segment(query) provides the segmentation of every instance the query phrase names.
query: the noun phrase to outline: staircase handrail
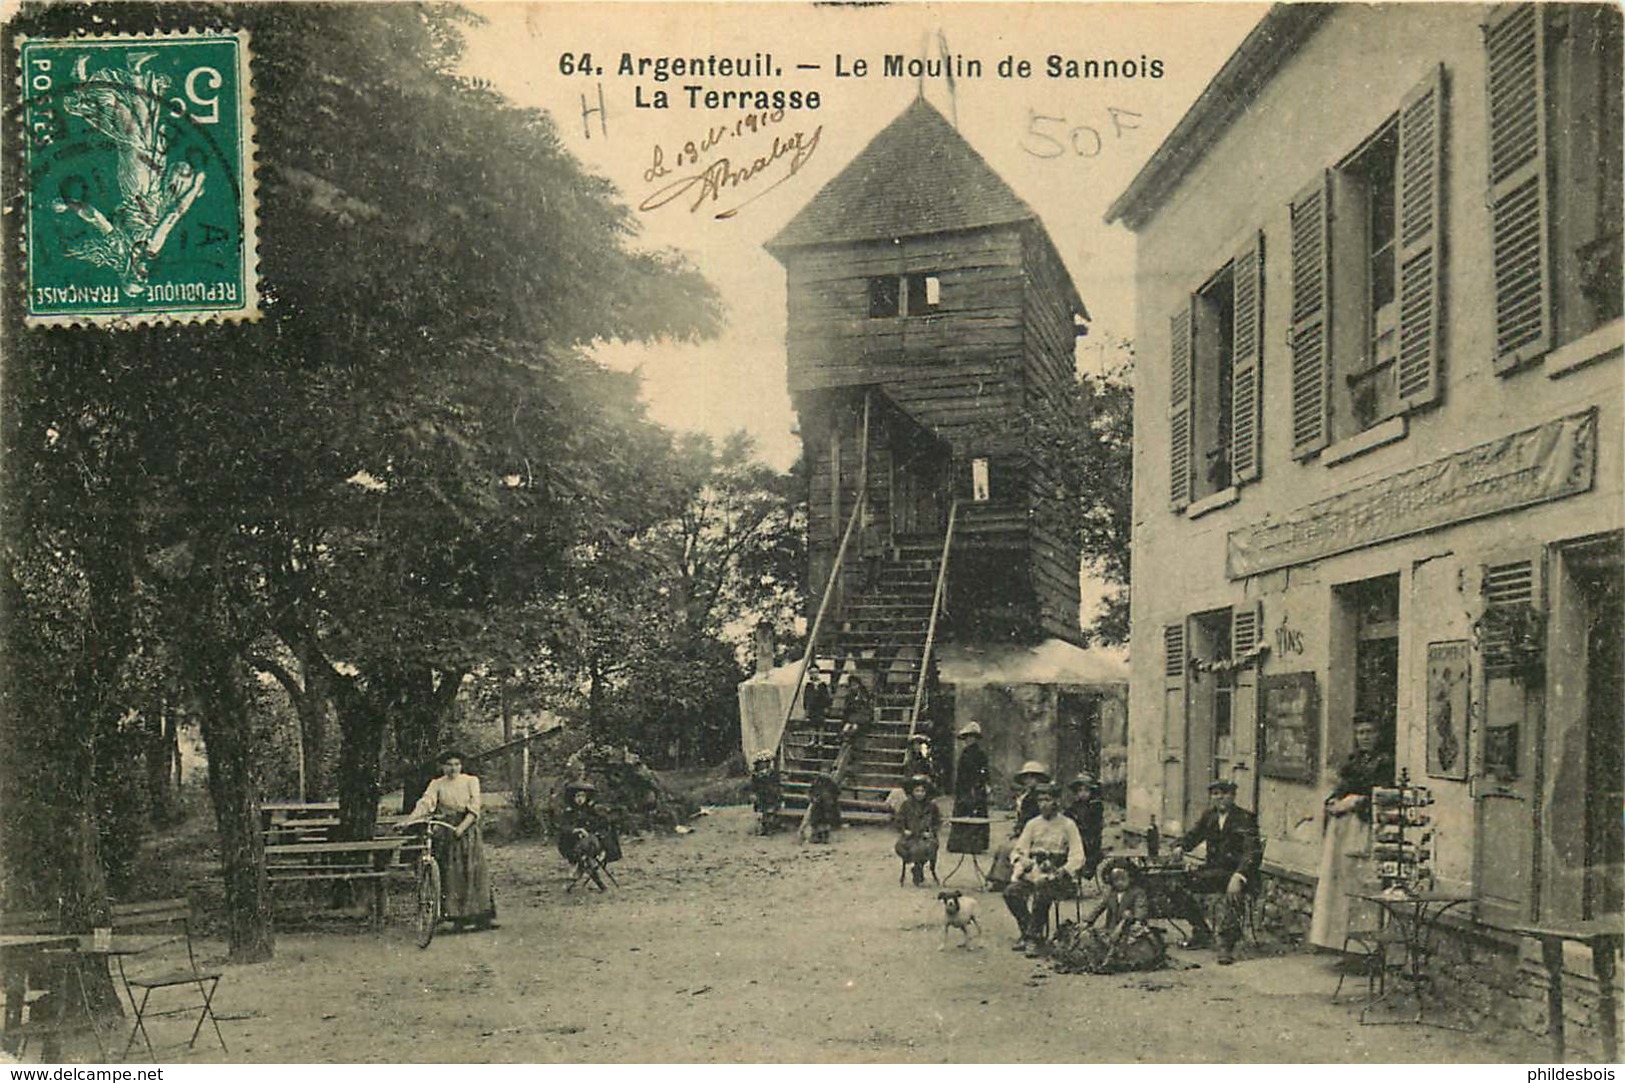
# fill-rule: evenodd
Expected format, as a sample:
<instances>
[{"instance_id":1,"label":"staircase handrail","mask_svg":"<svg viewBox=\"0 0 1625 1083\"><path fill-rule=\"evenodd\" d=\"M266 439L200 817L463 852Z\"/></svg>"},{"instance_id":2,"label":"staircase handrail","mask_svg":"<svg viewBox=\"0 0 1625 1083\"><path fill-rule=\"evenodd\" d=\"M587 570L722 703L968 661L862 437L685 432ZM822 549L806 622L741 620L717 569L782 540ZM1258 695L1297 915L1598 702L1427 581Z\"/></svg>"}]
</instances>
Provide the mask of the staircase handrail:
<instances>
[{"instance_id":1,"label":"staircase handrail","mask_svg":"<svg viewBox=\"0 0 1625 1083\"><path fill-rule=\"evenodd\" d=\"M941 558L928 626L910 719L910 739L917 733L930 664L934 648L939 616L946 596L946 581L959 504L959 500L955 499L951 506L941 554Z\"/></svg>"},{"instance_id":2,"label":"staircase handrail","mask_svg":"<svg viewBox=\"0 0 1625 1083\"><path fill-rule=\"evenodd\" d=\"M867 393L865 399L862 455L858 483L858 497L855 501L829 574L813 624L810 630L796 682L786 707L779 743L782 750L789 731L789 724L801 695L809 667L814 658L818 637L830 606L851 540L867 502L868 456L867 452L870 402Z\"/></svg>"}]
</instances>

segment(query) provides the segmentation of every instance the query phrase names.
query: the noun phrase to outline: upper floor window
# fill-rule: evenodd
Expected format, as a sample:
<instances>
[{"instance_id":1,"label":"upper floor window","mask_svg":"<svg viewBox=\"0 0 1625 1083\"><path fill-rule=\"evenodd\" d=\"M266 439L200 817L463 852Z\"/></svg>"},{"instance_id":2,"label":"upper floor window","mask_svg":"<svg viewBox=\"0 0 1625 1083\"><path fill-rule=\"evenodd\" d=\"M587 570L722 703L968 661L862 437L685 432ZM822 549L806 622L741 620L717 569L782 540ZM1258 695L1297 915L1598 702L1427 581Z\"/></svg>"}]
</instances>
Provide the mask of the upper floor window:
<instances>
[{"instance_id":1,"label":"upper floor window","mask_svg":"<svg viewBox=\"0 0 1625 1083\"><path fill-rule=\"evenodd\" d=\"M1178 510L1259 476L1263 238L1259 234L1183 303L1171 318L1170 429L1170 489L1172 506Z\"/></svg>"},{"instance_id":2,"label":"upper floor window","mask_svg":"<svg viewBox=\"0 0 1625 1083\"><path fill-rule=\"evenodd\" d=\"M1353 437L1395 416L1438 400L1440 384L1442 270L1444 85L1442 69L1436 69L1406 96L1396 114L1381 125L1348 157L1316 178L1291 204L1291 318L1293 455L1301 458L1318 452L1334 441Z\"/></svg>"},{"instance_id":3,"label":"upper floor window","mask_svg":"<svg viewBox=\"0 0 1625 1083\"><path fill-rule=\"evenodd\" d=\"M1492 13L1486 35L1489 95L1488 201L1491 215L1496 370L1506 373L1621 316L1621 224L1622 120L1621 11L1613 5L1522 4L1502 6Z\"/></svg>"},{"instance_id":4,"label":"upper floor window","mask_svg":"<svg viewBox=\"0 0 1625 1083\"><path fill-rule=\"evenodd\" d=\"M876 276L868 279L868 294L869 316L873 318L898 316L901 311L901 300L900 279L896 276Z\"/></svg>"},{"instance_id":5,"label":"upper floor window","mask_svg":"<svg viewBox=\"0 0 1625 1083\"><path fill-rule=\"evenodd\" d=\"M1398 322L1396 249L1398 132L1396 122L1390 121L1337 171L1335 181L1352 213L1333 220L1333 251L1348 256L1335 262L1332 288L1349 292L1346 308L1357 315L1334 354L1342 386L1334 379L1333 395L1346 403L1346 410L1333 406L1336 436L1347 436L1367 429L1399 412L1395 367L1398 356Z\"/></svg>"},{"instance_id":6,"label":"upper floor window","mask_svg":"<svg viewBox=\"0 0 1625 1083\"><path fill-rule=\"evenodd\" d=\"M934 274L917 273L898 276L875 276L868 280L869 314L871 318L927 315L938 310L940 303L940 277Z\"/></svg>"}]
</instances>

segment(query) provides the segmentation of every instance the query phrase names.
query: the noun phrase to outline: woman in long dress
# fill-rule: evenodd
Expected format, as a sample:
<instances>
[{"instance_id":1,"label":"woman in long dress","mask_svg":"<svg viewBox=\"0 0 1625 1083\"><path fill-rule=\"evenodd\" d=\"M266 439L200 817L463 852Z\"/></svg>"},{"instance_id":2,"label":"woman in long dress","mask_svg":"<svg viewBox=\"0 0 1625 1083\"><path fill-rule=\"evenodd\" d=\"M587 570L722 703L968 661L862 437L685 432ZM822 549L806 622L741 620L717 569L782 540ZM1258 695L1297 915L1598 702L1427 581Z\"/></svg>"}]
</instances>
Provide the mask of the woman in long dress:
<instances>
[{"instance_id":1,"label":"woman in long dress","mask_svg":"<svg viewBox=\"0 0 1625 1083\"><path fill-rule=\"evenodd\" d=\"M485 860L480 824L481 804L480 784L476 776L462 773L462 753L450 749L442 757L440 776L432 780L402 825L432 820L452 825L449 839L444 832L435 833L436 856L441 868L443 893L443 918L455 924L487 928L495 919L494 897Z\"/></svg>"},{"instance_id":2,"label":"woman in long dress","mask_svg":"<svg viewBox=\"0 0 1625 1083\"><path fill-rule=\"evenodd\" d=\"M950 827L947 848L950 853L984 854L988 851L990 831L986 821L988 814L989 767L986 753L980 746L982 731L979 722L969 721L956 735L963 744L954 776L953 818L983 819L981 824L953 823Z\"/></svg>"},{"instance_id":3,"label":"woman in long dress","mask_svg":"<svg viewBox=\"0 0 1625 1083\"><path fill-rule=\"evenodd\" d=\"M1368 719L1357 719L1353 730L1355 748L1339 770L1338 784L1324 802L1323 847L1309 936L1313 945L1341 951L1349 928L1350 896L1363 863L1353 856L1369 854L1370 793L1374 787L1393 785L1395 760L1391 752L1378 749L1378 726Z\"/></svg>"}]
</instances>

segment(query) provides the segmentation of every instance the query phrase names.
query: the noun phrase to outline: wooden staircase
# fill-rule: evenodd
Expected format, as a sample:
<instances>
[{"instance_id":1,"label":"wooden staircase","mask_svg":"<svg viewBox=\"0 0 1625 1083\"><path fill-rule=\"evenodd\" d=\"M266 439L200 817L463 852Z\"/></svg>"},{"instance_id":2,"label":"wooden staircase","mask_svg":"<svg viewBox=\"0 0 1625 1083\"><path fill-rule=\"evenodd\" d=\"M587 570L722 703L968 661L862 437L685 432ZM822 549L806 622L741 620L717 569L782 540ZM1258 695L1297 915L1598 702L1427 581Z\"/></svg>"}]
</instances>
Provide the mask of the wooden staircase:
<instances>
[{"instance_id":1,"label":"wooden staircase","mask_svg":"<svg viewBox=\"0 0 1625 1083\"><path fill-rule=\"evenodd\" d=\"M781 766L785 804L782 815L800 820L806 810L811 781L820 774L831 774L840 780L842 815L847 823L889 823L887 792L906 783L904 768L916 710L924 701L919 682L936 674L936 657L928 649L944 547L942 537L901 539L879 568L870 587L842 606L835 626L815 645L812 665L836 693L827 719L816 731L798 712L787 724L781 746ZM842 764L839 735L851 674L861 671L875 693L875 720L854 743Z\"/></svg>"}]
</instances>

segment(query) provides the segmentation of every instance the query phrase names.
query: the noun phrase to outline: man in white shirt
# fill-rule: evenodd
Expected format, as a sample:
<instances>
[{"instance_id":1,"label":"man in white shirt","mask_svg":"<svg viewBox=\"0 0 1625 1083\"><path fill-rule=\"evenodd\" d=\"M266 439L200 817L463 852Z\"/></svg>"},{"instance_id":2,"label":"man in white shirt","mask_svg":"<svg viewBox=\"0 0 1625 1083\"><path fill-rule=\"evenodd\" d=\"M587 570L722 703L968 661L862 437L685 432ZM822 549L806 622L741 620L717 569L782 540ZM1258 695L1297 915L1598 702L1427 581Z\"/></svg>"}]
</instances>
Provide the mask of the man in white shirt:
<instances>
[{"instance_id":1,"label":"man in white shirt","mask_svg":"<svg viewBox=\"0 0 1625 1083\"><path fill-rule=\"evenodd\" d=\"M1050 907L1057 901L1071 896L1075 891L1075 878L1085 862L1085 849L1076 825L1070 818L1060 815L1057 792L1053 784L1045 783L1035 789L1040 813L1025 825L1012 850L1013 880L1003 893L1007 907L1017 922L1020 936L1012 950L1024 950L1030 957L1042 954L1045 942L1043 929Z\"/></svg>"}]
</instances>

